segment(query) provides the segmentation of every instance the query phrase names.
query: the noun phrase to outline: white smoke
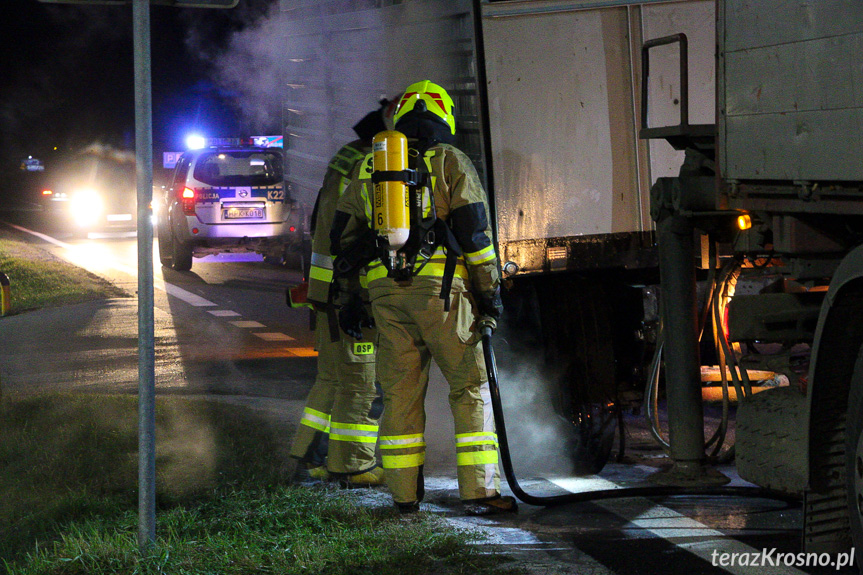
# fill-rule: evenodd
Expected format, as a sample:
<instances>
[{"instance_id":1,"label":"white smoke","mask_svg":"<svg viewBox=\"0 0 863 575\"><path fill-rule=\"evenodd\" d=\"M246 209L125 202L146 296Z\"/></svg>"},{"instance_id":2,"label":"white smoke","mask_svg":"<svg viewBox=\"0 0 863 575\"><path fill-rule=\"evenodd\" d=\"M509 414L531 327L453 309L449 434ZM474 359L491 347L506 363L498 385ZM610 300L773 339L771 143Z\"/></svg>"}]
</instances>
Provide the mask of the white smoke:
<instances>
[{"instance_id":1,"label":"white smoke","mask_svg":"<svg viewBox=\"0 0 863 575\"><path fill-rule=\"evenodd\" d=\"M247 13L237 17L249 20L240 24L240 29L231 33L223 48L214 54L207 46L207 36L197 27L190 28L186 44L198 57L209 61L213 71L213 81L224 91L230 95L233 104L251 133L278 134L282 132L281 115L282 81L285 75L284 42L278 3L273 3L262 13Z\"/></svg>"},{"instance_id":2,"label":"white smoke","mask_svg":"<svg viewBox=\"0 0 863 575\"><path fill-rule=\"evenodd\" d=\"M502 338L495 338L499 361L504 360L507 365L498 365L498 379L511 457L516 474L524 478L537 477L570 476L574 470L569 451L573 435L573 425L554 410L559 399L554 392L553 378L534 356L511 354L511 350L506 352Z\"/></svg>"}]
</instances>

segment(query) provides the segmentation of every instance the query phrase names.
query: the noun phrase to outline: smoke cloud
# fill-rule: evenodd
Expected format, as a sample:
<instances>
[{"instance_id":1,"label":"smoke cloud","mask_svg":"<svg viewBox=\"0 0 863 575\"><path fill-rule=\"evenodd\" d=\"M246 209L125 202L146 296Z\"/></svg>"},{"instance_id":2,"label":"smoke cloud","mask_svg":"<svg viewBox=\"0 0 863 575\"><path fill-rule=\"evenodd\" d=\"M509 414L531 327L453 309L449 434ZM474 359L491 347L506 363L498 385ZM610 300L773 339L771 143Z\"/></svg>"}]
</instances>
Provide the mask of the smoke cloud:
<instances>
[{"instance_id":1,"label":"smoke cloud","mask_svg":"<svg viewBox=\"0 0 863 575\"><path fill-rule=\"evenodd\" d=\"M186 41L189 51L210 67L212 80L229 100L240 116L247 134L281 134L281 94L282 81L285 75L283 32L280 28L280 14L278 2L256 2L239 6L231 16L232 20L227 27L232 30L227 36L214 41L219 31L191 20Z\"/></svg>"},{"instance_id":2,"label":"smoke cloud","mask_svg":"<svg viewBox=\"0 0 863 575\"><path fill-rule=\"evenodd\" d=\"M511 455L516 474L525 477L544 477L569 476L574 472L569 452L574 436L572 424L554 410L558 399L551 376L535 355L519 354L508 349L503 338L497 336L495 340L499 369L498 377Z\"/></svg>"}]
</instances>

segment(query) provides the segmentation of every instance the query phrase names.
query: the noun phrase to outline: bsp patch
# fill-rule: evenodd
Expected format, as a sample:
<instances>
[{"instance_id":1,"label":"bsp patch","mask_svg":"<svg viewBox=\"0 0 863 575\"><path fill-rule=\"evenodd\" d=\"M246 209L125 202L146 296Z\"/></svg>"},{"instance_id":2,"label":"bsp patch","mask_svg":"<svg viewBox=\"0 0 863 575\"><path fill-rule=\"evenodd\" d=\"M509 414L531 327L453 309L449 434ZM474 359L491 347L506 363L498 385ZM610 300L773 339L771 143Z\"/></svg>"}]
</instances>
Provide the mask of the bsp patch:
<instances>
[{"instance_id":1,"label":"bsp patch","mask_svg":"<svg viewBox=\"0 0 863 575\"><path fill-rule=\"evenodd\" d=\"M370 342L357 342L353 344L353 353L356 355L370 355L374 353L374 344Z\"/></svg>"}]
</instances>

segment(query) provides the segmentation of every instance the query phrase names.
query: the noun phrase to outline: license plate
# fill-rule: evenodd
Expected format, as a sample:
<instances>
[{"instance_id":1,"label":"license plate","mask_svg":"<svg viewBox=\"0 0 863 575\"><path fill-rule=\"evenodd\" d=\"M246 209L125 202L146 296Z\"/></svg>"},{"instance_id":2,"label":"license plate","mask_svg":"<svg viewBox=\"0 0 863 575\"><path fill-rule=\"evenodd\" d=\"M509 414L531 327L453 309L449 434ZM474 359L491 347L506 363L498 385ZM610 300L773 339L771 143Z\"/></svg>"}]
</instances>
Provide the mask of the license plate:
<instances>
[{"instance_id":1,"label":"license plate","mask_svg":"<svg viewBox=\"0 0 863 575\"><path fill-rule=\"evenodd\" d=\"M264 215L262 208L227 208L223 210L223 219L263 219Z\"/></svg>"}]
</instances>

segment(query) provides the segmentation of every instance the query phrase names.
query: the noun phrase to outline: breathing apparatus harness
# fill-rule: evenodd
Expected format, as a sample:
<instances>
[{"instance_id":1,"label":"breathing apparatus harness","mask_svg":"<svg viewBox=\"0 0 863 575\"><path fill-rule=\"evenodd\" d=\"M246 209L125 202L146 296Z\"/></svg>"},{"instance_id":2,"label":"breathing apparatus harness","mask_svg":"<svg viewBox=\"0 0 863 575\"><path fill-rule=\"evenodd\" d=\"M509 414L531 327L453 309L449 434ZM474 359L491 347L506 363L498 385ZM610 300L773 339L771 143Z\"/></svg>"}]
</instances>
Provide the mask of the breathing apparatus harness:
<instances>
[{"instance_id":1,"label":"breathing apparatus harness","mask_svg":"<svg viewBox=\"0 0 863 575\"><path fill-rule=\"evenodd\" d=\"M333 252L335 256L330 301L335 299L336 280L351 276L376 259L380 259L387 270L387 276L405 285L428 264L438 249L443 246L446 254L440 296L444 301L444 309L449 312L451 287L458 259L464 253L449 225L437 216L432 177L426 164L426 153L439 142L433 138L423 138L408 152L406 136L400 132L389 130L378 133L373 140L373 170L371 177L373 188L371 226L353 243L343 248L337 240L348 221L348 214L337 213L333 226Z\"/></svg>"},{"instance_id":2,"label":"breathing apparatus harness","mask_svg":"<svg viewBox=\"0 0 863 575\"><path fill-rule=\"evenodd\" d=\"M389 277L398 282L408 282L427 265L439 247L445 247L446 259L440 296L445 302L445 311L449 310L449 296L458 258L463 252L450 227L437 216L432 179L426 163L426 153L438 142L433 139L423 139L407 154L413 164L412 168L397 170L386 169L391 166L394 154L396 167L403 166L406 162L398 157L407 150L405 136L399 132L389 131L378 134L374 139L375 169L371 176L374 187L374 206L372 226L375 232L377 254L387 269ZM384 153L392 149L393 145L400 149L384 158ZM405 223L409 226L405 229L396 227ZM383 164L385 169L376 169Z\"/></svg>"}]
</instances>

